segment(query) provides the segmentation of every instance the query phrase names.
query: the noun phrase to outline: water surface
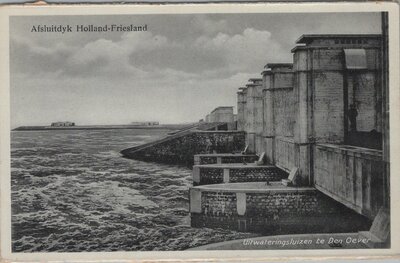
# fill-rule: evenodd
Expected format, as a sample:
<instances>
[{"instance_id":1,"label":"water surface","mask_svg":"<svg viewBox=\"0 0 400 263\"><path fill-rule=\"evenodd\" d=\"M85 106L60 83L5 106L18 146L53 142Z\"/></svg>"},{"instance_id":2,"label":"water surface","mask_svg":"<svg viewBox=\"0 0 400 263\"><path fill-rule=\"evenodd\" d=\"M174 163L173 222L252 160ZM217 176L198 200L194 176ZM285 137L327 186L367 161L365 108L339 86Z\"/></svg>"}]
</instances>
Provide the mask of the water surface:
<instances>
[{"instance_id":1,"label":"water surface","mask_svg":"<svg viewBox=\"0 0 400 263\"><path fill-rule=\"evenodd\" d=\"M168 130L72 130L11 132L12 141L11 145L12 167L11 177L12 187L12 248L14 252L40 252L55 251L59 252L102 251L171 250L180 250L209 243L253 236L255 234L241 233L227 230L190 227L190 218L188 212L188 188L192 185L191 170L186 167L144 162L121 158L119 150L151 141L167 134Z\"/></svg>"}]
</instances>

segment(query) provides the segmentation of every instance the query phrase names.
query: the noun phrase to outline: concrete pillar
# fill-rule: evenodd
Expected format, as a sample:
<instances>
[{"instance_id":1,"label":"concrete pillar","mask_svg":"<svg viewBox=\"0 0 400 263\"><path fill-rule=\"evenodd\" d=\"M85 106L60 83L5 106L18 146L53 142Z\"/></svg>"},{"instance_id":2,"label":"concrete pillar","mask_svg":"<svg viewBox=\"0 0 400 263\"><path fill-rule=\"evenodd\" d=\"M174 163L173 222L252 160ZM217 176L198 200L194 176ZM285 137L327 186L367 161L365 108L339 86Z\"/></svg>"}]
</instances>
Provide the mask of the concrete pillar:
<instances>
[{"instance_id":1,"label":"concrete pillar","mask_svg":"<svg viewBox=\"0 0 400 263\"><path fill-rule=\"evenodd\" d=\"M263 152L263 90L262 79L254 78L250 79L248 81L255 85L254 88L254 94L253 92L254 100L254 112L253 110L254 118L254 138L255 136L254 142L255 146L254 147L254 152L259 153Z\"/></svg>"},{"instance_id":2,"label":"concrete pillar","mask_svg":"<svg viewBox=\"0 0 400 263\"><path fill-rule=\"evenodd\" d=\"M272 74L271 70L267 69L262 72L263 84L263 105L264 103L263 112L264 110L263 117L263 126L264 148L264 152L266 153L266 157L267 163L273 164L275 163L274 152L275 152L274 147L274 126L273 103L272 96L273 94L271 90L272 86Z\"/></svg>"},{"instance_id":3,"label":"concrete pillar","mask_svg":"<svg viewBox=\"0 0 400 263\"><path fill-rule=\"evenodd\" d=\"M305 182L313 183L313 152L315 143L330 143L339 144L347 142L349 132L348 128L349 120L348 108L353 102L360 106L357 119L357 125L364 126L364 132L368 132L373 128L379 130L379 126L372 126L378 120L380 115L373 112L371 98L378 95L373 95L373 88L378 94L380 85L374 86L376 71L376 55L379 45L380 35L303 35L297 41L298 46L293 49L294 57L295 85L298 107L294 139L299 148L298 162L302 164L309 159L309 166L300 168L300 173ZM365 56L365 63L362 62L363 57L360 55L355 61L351 54L362 54L363 49ZM370 119L373 115L377 119ZM357 90L354 85L358 86ZM355 94L356 90L359 94Z\"/></svg>"},{"instance_id":4,"label":"concrete pillar","mask_svg":"<svg viewBox=\"0 0 400 263\"><path fill-rule=\"evenodd\" d=\"M283 137L293 140L294 107L295 107L293 91L293 78L292 63L268 63L262 73L264 82L264 103L265 107L264 112L264 121L265 125L263 134L268 162L288 170L293 169L294 158L294 154L289 154L288 158L282 158L275 152L286 150L281 147L287 147L282 142ZM286 138L284 141L287 142Z\"/></svg>"},{"instance_id":5,"label":"concrete pillar","mask_svg":"<svg viewBox=\"0 0 400 263\"><path fill-rule=\"evenodd\" d=\"M246 211L246 193L236 193L237 204L236 202L237 212L240 217L241 216L245 215Z\"/></svg>"},{"instance_id":6,"label":"concrete pillar","mask_svg":"<svg viewBox=\"0 0 400 263\"><path fill-rule=\"evenodd\" d=\"M262 79L249 79L250 83L246 84L247 91L246 108L245 117L246 115L246 143L248 144L250 152L257 152L257 150L261 150L262 145L261 140L257 140L258 136L261 139L263 128L263 113L262 106L263 108L262 91ZM258 141L258 143L255 142Z\"/></svg>"},{"instance_id":7,"label":"concrete pillar","mask_svg":"<svg viewBox=\"0 0 400 263\"><path fill-rule=\"evenodd\" d=\"M193 183L198 184L200 183L200 169L199 167L195 165L194 167L193 165L192 175Z\"/></svg>"},{"instance_id":8,"label":"concrete pillar","mask_svg":"<svg viewBox=\"0 0 400 263\"><path fill-rule=\"evenodd\" d=\"M223 168L223 183L229 183L230 179L230 169L225 168L224 170Z\"/></svg>"},{"instance_id":9,"label":"concrete pillar","mask_svg":"<svg viewBox=\"0 0 400 263\"><path fill-rule=\"evenodd\" d=\"M200 165L201 160L200 162L201 159L200 156L196 155L194 157L194 165Z\"/></svg>"},{"instance_id":10,"label":"concrete pillar","mask_svg":"<svg viewBox=\"0 0 400 263\"><path fill-rule=\"evenodd\" d=\"M294 129L294 140L298 147L298 157L297 161L299 169L300 184L307 185L313 185L311 161L311 155L313 139L312 140L313 134L312 129L313 125L312 112L312 97L313 85L311 68L312 58L312 50L297 48L294 51L294 84L297 95L297 109L296 123Z\"/></svg>"},{"instance_id":11,"label":"concrete pillar","mask_svg":"<svg viewBox=\"0 0 400 263\"><path fill-rule=\"evenodd\" d=\"M247 84L246 87L246 100L245 121L246 143L248 146L248 151L252 153L256 152L255 151L255 140L254 119L254 101L255 103L254 93L255 85L251 84Z\"/></svg>"},{"instance_id":12,"label":"concrete pillar","mask_svg":"<svg viewBox=\"0 0 400 263\"><path fill-rule=\"evenodd\" d=\"M242 131L246 130L245 129L245 115L246 101L245 94L242 89L241 91L237 92L237 130Z\"/></svg>"},{"instance_id":13,"label":"concrete pillar","mask_svg":"<svg viewBox=\"0 0 400 263\"><path fill-rule=\"evenodd\" d=\"M190 213L200 213L202 212L201 207L201 190L199 189L194 188L190 188L189 193L190 191L190 197L189 195L190 201Z\"/></svg>"}]
</instances>

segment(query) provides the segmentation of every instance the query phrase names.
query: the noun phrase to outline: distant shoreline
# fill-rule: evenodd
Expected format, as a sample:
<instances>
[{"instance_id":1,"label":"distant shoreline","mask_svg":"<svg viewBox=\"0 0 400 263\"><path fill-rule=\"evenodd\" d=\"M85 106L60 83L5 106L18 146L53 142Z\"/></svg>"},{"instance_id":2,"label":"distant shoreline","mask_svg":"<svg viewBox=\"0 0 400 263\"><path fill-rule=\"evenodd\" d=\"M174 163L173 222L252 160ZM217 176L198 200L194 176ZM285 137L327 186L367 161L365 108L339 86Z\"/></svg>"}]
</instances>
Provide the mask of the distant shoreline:
<instances>
[{"instance_id":1,"label":"distant shoreline","mask_svg":"<svg viewBox=\"0 0 400 263\"><path fill-rule=\"evenodd\" d=\"M10 131L32 131L55 130L94 130L117 129L163 129L174 130L181 129L183 128L192 126L194 124L164 124L166 125L148 126L126 125L92 125L70 126L59 127L51 126L21 126L13 129Z\"/></svg>"}]
</instances>

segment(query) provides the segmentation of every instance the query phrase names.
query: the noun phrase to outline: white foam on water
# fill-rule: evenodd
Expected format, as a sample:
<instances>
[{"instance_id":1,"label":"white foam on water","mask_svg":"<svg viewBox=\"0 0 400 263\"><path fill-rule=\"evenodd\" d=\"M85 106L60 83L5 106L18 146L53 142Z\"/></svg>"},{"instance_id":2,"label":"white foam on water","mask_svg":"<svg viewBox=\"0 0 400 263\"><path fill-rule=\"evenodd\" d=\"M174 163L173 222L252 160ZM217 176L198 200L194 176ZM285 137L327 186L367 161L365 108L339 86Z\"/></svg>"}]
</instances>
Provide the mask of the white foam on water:
<instances>
[{"instance_id":1,"label":"white foam on water","mask_svg":"<svg viewBox=\"0 0 400 263\"><path fill-rule=\"evenodd\" d=\"M118 152L123 149L134 145L130 142L143 143L165 135L153 131L139 130L107 130L105 131L89 131L19 132L12 135L12 194L13 210L12 214L13 250L17 252L52 251L64 252L95 251L169 250L180 250L196 245L201 245L211 240L222 241L234 238L246 237L250 234L237 233L233 231L191 228L188 210L188 189L191 184L191 170L185 167L144 162L122 158Z\"/></svg>"}]
</instances>

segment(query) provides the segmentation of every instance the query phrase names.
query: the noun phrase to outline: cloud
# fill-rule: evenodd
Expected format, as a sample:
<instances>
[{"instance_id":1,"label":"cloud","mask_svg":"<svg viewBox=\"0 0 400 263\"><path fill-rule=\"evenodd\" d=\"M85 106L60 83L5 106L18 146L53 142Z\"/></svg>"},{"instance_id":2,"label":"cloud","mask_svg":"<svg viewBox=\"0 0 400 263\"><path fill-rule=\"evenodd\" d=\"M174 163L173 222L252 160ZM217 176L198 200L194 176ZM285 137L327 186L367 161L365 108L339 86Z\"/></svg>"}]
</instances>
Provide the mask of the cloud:
<instances>
[{"instance_id":1,"label":"cloud","mask_svg":"<svg viewBox=\"0 0 400 263\"><path fill-rule=\"evenodd\" d=\"M220 32L216 37L211 38L204 36L197 39L195 43L197 47L203 48L211 52L222 54L226 58L227 66L233 73L238 72L250 72L254 70L258 70L261 72L263 66L268 62L279 62L286 61L288 56L289 51L283 50L279 43L274 40L270 32L257 30L252 28L246 28L242 33L231 36Z\"/></svg>"},{"instance_id":2,"label":"cloud","mask_svg":"<svg viewBox=\"0 0 400 263\"><path fill-rule=\"evenodd\" d=\"M128 123L135 120L155 119L164 122L193 121L202 118L214 108L221 105L236 105L236 89L245 84L250 77L259 77L265 63L292 61L290 50L298 37L305 33L380 33L380 15L346 13L342 14L297 14L196 14L96 16L42 16L10 18L11 50L11 99L12 125L45 125L58 120L73 120L80 124ZM51 33L35 34L30 33L31 24L55 24L67 22L73 24L133 23L138 24L148 23L149 32L116 33L75 33L60 35Z\"/></svg>"},{"instance_id":3,"label":"cloud","mask_svg":"<svg viewBox=\"0 0 400 263\"><path fill-rule=\"evenodd\" d=\"M198 16L194 16L191 22L194 27L194 29L206 35L213 35L217 33L226 32L224 33L229 32L229 27L228 22L224 19L213 19L208 15L196 15Z\"/></svg>"},{"instance_id":4,"label":"cloud","mask_svg":"<svg viewBox=\"0 0 400 263\"><path fill-rule=\"evenodd\" d=\"M159 49L172 44L165 36L155 35L149 32L130 32L122 35L121 39L117 41L102 39L87 43L85 46L75 52L68 60L68 64L65 72L71 75L77 75L90 76L94 74L99 75L113 77L115 76L120 77L147 77L149 72L142 70L134 64L130 63L129 58L131 54L147 52Z\"/></svg>"},{"instance_id":5,"label":"cloud","mask_svg":"<svg viewBox=\"0 0 400 263\"><path fill-rule=\"evenodd\" d=\"M270 32L257 30L252 28L247 28L239 34L234 34L218 33L213 36L207 35L203 35L194 39L185 40L178 44L172 44L168 41L162 46L140 52L132 52L130 55L130 63L147 71L161 71L167 67L179 71L197 75L200 79L228 77L239 72L250 72L259 73L267 62L285 62L291 59L291 55L288 50L284 50L278 42L274 40Z\"/></svg>"},{"instance_id":6,"label":"cloud","mask_svg":"<svg viewBox=\"0 0 400 263\"><path fill-rule=\"evenodd\" d=\"M64 43L60 42L51 47L44 47L29 39L22 37L17 37L15 36L11 38L10 50L11 62L11 73L22 73L36 75L42 75L51 72L56 72L62 69L65 65L65 60L75 52L75 48L67 46Z\"/></svg>"},{"instance_id":7,"label":"cloud","mask_svg":"<svg viewBox=\"0 0 400 263\"><path fill-rule=\"evenodd\" d=\"M130 63L146 71L161 71L167 67L178 71L196 75L201 79L214 78L225 78L240 72L255 73L257 74L261 72L264 65L268 62L286 62L291 60L291 56L290 51L284 50L280 44L274 39L269 31L263 31L250 28L246 28L239 34L234 34L218 33L214 35L203 35L196 38L183 41L178 44L172 44L168 41L162 46L140 52L132 52L130 55Z\"/></svg>"},{"instance_id":8,"label":"cloud","mask_svg":"<svg viewBox=\"0 0 400 263\"><path fill-rule=\"evenodd\" d=\"M102 38L79 45L58 44L51 46L43 47L36 43L28 45L29 41L19 38L14 38L12 43L15 66L14 70L22 73L39 75L48 74L55 74L60 77L75 78L130 79L138 83L143 82L156 81L160 83L166 83L184 81L201 81L211 78L216 78L224 79L241 72L248 74L259 74L266 62L280 62L287 61L288 51L282 49L279 43L273 39L272 35L269 31L246 28L241 33L233 34L218 32L227 26L224 20L213 21L205 19L195 19L200 22L196 25L204 30L211 26L215 29L213 33L210 31L195 38L184 38L179 41L170 39L162 34L154 34L150 32L131 32L123 34L119 39L108 39Z\"/></svg>"}]
</instances>

